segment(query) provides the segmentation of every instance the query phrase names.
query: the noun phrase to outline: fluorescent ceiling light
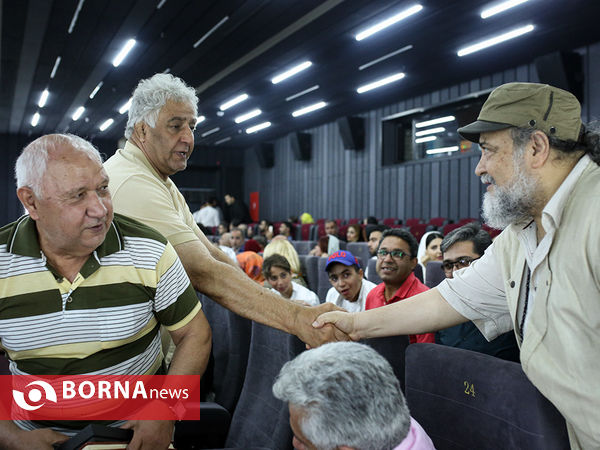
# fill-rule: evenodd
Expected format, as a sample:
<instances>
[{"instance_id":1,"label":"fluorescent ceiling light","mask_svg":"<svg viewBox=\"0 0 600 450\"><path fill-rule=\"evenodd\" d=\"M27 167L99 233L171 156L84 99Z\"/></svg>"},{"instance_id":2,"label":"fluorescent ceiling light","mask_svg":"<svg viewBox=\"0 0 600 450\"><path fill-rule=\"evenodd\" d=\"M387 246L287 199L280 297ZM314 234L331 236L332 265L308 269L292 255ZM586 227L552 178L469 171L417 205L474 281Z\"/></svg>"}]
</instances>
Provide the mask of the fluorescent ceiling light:
<instances>
[{"instance_id":1,"label":"fluorescent ceiling light","mask_svg":"<svg viewBox=\"0 0 600 450\"><path fill-rule=\"evenodd\" d=\"M358 87L356 91L360 94L377 88L382 86L396 81L401 79L405 77L405 73L397 73L381 79L371 83Z\"/></svg>"},{"instance_id":2,"label":"fluorescent ceiling light","mask_svg":"<svg viewBox=\"0 0 600 450\"><path fill-rule=\"evenodd\" d=\"M437 139L437 137L435 136L425 136L427 137L423 137L415 139L415 143L421 143L433 141Z\"/></svg>"},{"instance_id":3,"label":"fluorescent ceiling light","mask_svg":"<svg viewBox=\"0 0 600 450\"><path fill-rule=\"evenodd\" d=\"M196 125L200 123L201 123L206 120L206 117L203 115L202 115L197 118Z\"/></svg>"},{"instance_id":4,"label":"fluorescent ceiling light","mask_svg":"<svg viewBox=\"0 0 600 450\"><path fill-rule=\"evenodd\" d=\"M73 121L77 121L81 116L85 110L86 109L82 106L79 106L76 110L72 116Z\"/></svg>"},{"instance_id":5,"label":"fluorescent ceiling light","mask_svg":"<svg viewBox=\"0 0 600 450\"><path fill-rule=\"evenodd\" d=\"M508 0L495 5L495 6L486 9L481 12L481 19L485 19L509 9L519 5L528 1L529 0Z\"/></svg>"},{"instance_id":6,"label":"fluorescent ceiling light","mask_svg":"<svg viewBox=\"0 0 600 450\"><path fill-rule=\"evenodd\" d=\"M40 108L44 107L47 101L49 94L49 92L46 88L42 93L39 100L38 105Z\"/></svg>"},{"instance_id":7,"label":"fluorescent ceiling light","mask_svg":"<svg viewBox=\"0 0 600 450\"><path fill-rule=\"evenodd\" d=\"M234 119L235 123L241 123L252 118L257 116L261 114L263 112L259 109L255 109L239 116Z\"/></svg>"},{"instance_id":8,"label":"fluorescent ceiling light","mask_svg":"<svg viewBox=\"0 0 600 450\"><path fill-rule=\"evenodd\" d=\"M313 104L292 112L292 117L297 117L314 111L322 108L326 106L327 104L326 102L322 101L317 103Z\"/></svg>"},{"instance_id":9,"label":"fluorescent ceiling light","mask_svg":"<svg viewBox=\"0 0 600 450\"><path fill-rule=\"evenodd\" d=\"M452 121L456 120L454 116L445 116L443 117L437 118L422 122L419 122L415 124L416 129L417 128L421 128Z\"/></svg>"},{"instance_id":10,"label":"fluorescent ceiling light","mask_svg":"<svg viewBox=\"0 0 600 450\"><path fill-rule=\"evenodd\" d=\"M359 67L359 71L361 71L371 66L390 58L413 48L413 45L408 45L406 46L401 48L397 50L387 54L381 57L364 64Z\"/></svg>"},{"instance_id":11,"label":"fluorescent ceiling light","mask_svg":"<svg viewBox=\"0 0 600 450\"><path fill-rule=\"evenodd\" d=\"M36 127L38 124L40 119L40 115L39 112L36 112L32 117L31 122L31 126Z\"/></svg>"},{"instance_id":12,"label":"fluorescent ceiling light","mask_svg":"<svg viewBox=\"0 0 600 450\"><path fill-rule=\"evenodd\" d=\"M282 81L308 68L312 65L312 61L305 61L301 63L284 72L273 77L270 81L274 84L277 84Z\"/></svg>"},{"instance_id":13,"label":"fluorescent ceiling light","mask_svg":"<svg viewBox=\"0 0 600 450\"><path fill-rule=\"evenodd\" d=\"M360 41L390 26L422 10L424 6L417 4L385 20L380 22L369 28L363 31L358 33L355 37L356 41Z\"/></svg>"},{"instance_id":14,"label":"fluorescent ceiling light","mask_svg":"<svg viewBox=\"0 0 600 450\"><path fill-rule=\"evenodd\" d=\"M250 134L269 127L271 126L271 122L269 122L267 121L251 127L247 128L246 131L247 134Z\"/></svg>"},{"instance_id":15,"label":"fluorescent ceiling light","mask_svg":"<svg viewBox=\"0 0 600 450\"><path fill-rule=\"evenodd\" d=\"M94 97L100 89L102 87L103 83L102 81L97 84L99 85L97 85L89 96L90 99L93 99Z\"/></svg>"},{"instance_id":16,"label":"fluorescent ceiling light","mask_svg":"<svg viewBox=\"0 0 600 450\"><path fill-rule=\"evenodd\" d=\"M124 104L120 107L119 112L120 114L124 114L125 113L130 109L132 101L132 98L128 98L130 99Z\"/></svg>"},{"instance_id":17,"label":"fluorescent ceiling light","mask_svg":"<svg viewBox=\"0 0 600 450\"><path fill-rule=\"evenodd\" d=\"M214 26L203 36L197 41L193 44L193 48L196 48L213 33L221 26L226 22L228 21L229 17L230 16L226 16L222 19Z\"/></svg>"},{"instance_id":18,"label":"fluorescent ceiling light","mask_svg":"<svg viewBox=\"0 0 600 450\"><path fill-rule=\"evenodd\" d=\"M55 61L55 63L51 72L50 78L52 79L54 78L59 65L60 65L61 60L61 56L58 56Z\"/></svg>"},{"instance_id":19,"label":"fluorescent ceiling light","mask_svg":"<svg viewBox=\"0 0 600 450\"><path fill-rule=\"evenodd\" d=\"M231 137L227 137L216 141L215 144L216 145L223 144L221 143L227 142L231 140Z\"/></svg>"},{"instance_id":20,"label":"fluorescent ceiling light","mask_svg":"<svg viewBox=\"0 0 600 450\"><path fill-rule=\"evenodd\" d=\"M248 99L248 95L244 93L220 105L219 109L223 111L224 111L239 103L240 103Z\"/></svg>"},{"instance_id":21,"label":"fluorescent ceiling light","mask_svg":"<svg viewBox=\"0 0 600 450\"><path fill-rule=\"evenodd\" d=\"M290 96L285 99L286 101L290 101L301 96L313 91L319 89L320 86L319 85L315 85L307 89L292 95L293 96Z\"/></svg>"},{"instance_id":22,"label":"fluorescent ceiling light","mask_svg":"<svg viewBox=\"0 0 600 450\"><path fill-rule=\"evenodd\" d=\"M533 31L534 26L530 24L529 25L522 27L516 29L502 34L468 46L461 49L457 52L457 56L461 57L478 51L520 36L529 32Z\"/></svg>"},{"instance_id":23,"label":"fluorescent ceiling light","mask_svg":"<svg viewBox=\"0 0 600 450\"><path fill-rule=\"evenodd\" d=\"M79 14L82 8L85 1L86 0L79 0L78 4L75 11L68 29L68 34L71 34L73 30L78 19Z\"/></svg>"},{"instance_id":24,"label":"fluorescent ceiling light","mask_svg":"<svg viewBox=\"0 0 600 450\"><path fill-rule=\"evenodd\" d=\"M203 138L210 135L215 133L219 131L220 129L220 127L216 127L214 128L209 130L201 134L202 139Z\"/></svg>"},{"instance_id":25,"label":"fluorescent ceiling light","mask_svg":"<svg viewBox=\"0 0 600 450\"><path fill-rule=\"evenodd\" d=\"M115 121L111 118L101 124L99 128L101 130L99 131L104 131L110 127L114 122Z\"/></svg>"},{"instance_id":26,"label":"fluorescent ceiling light","mask_svg":"<svg viewBox=\"0 0 600 450\"><path fill-rule=\"evenodd\" d=\"M459 150L459 146L451 146L449 147L445 147L432 149L426 150L426 154L432 154L445 153L454 152Z\"/></svg>"},{"instance_id":27,"label":"fluorescent ceiling light","mask_svg":"<svg viewBox=\"0 0 600 450\"><path fill-rule=\"evenodd\" d=\"M129 39L121 50L114 59L112 63L114 67L118 67L119 66L136 43L136 39Z\"/></svg>"},{"instance_id":28,"label":"fluorescent ceiling light","mask_svg":"<svg viewBox=\"0 0 600 450\"><path fill-rule=\"evenodd\" d=\"M438 133L446 131L444 127L435 127L437 128L433 128L416 132L415 135L416 137L423 136L430 134Z\"/></svg>"},{"instance_id":29,"label":"fluorescent ceiling light","mask_svg":"<svg viewBox=\"0 0 600 450\"><path fill-rule=\"evenodd\" d=\"M168 0L161 0L156 7L156 9L160 9L166 2Z\"/></svg>"}]
</instances>

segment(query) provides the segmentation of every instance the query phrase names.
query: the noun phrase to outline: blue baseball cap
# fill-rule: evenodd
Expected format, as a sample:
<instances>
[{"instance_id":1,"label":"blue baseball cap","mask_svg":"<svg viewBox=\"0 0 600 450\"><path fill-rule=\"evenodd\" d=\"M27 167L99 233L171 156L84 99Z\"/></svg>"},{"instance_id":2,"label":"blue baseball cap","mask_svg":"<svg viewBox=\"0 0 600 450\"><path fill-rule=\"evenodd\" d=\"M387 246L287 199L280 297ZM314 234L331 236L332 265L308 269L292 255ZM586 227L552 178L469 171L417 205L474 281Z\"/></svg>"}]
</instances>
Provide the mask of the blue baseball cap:
<instances>
[{"instance_id":1,"label":"blue baseball cap","mask_svg":"<svg viewBox=\"0 0 600 450\"><path fill-rule=\"evenodd\" d=\"M339 250L329 255L325 268L325 271L332 263L340 263L344 265L349 266L356 265L359 269L361 267L357 259L350 251L344 250Z\"/></svg>"}]
</instances>

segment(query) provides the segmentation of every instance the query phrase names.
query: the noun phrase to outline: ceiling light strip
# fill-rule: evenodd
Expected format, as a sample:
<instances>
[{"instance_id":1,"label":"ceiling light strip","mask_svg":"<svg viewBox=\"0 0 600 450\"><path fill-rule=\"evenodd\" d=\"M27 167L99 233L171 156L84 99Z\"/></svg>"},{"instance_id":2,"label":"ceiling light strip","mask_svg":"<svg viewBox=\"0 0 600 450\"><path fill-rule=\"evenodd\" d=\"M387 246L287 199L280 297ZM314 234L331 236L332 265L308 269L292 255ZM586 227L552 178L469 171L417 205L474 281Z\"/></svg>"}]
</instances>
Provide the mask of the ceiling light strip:
<instances>
[{"instance_id":1,"label":"ceiling light strip","mask_svg":"<svg viewBox=\"0 0 600 450\"><path fill-rule=\"evenodd\" d=\"M520 36L529 32L533 31L534 26L530 24L505 33L504 33L465 47L457 51L457 55L460 57L464 56L501 43L506 41Z\"/></svg>"},{"instance_id":2,"label":"ceiling light strip","mask_svg":"<svg viewBox=\"0 0 600 450\"><path fill-rule=\"evenodd\" d=\"M68 34L71 34L75 26L78 19L79 14L82 8L85 1L86 0L79 0L78 4L75 11L68 29Z\"/></svg>"},{"instance_id":3,"label":"ceiling light strip","mask_svg":"<svg viewBox=\"0 0 600 450\"><path fill-rule=\"evenodd\" d=\"M57 70L60 64L61 60L61 56L57 56L55 63L51 72L50 77L52 79L54 78Z\"/></svg>"},{"instance_id":4,"label":"ceiling light strip","mask_svg":"<svg viewBox=\"0 0 600 450\"><path fill-rule=\"evenodd\" d=\"M49 92L46 88L42 93L40 97L38 102L38 106L41 108L45 106L46 103L49 96Z\"/></svg>"},{"instance_id":5,"label":"ceiling light strip","mask_svg":"<svg viewBox=\"0 0 600 450\"><path fill-rule=\"evenodd\" d=\"M300 72L305 70L313 65L311 61L305 61L300 63L286 71L279 74L275 76L271 79L272 84L277 84L284 80L293 76Z\"/></svg>"},{"instance_id":6,"label":"ceiling light strip","mask_svg":"<svg viewBox=\"0 0 600 450\"><path fill-rule=\"evenodd\" d=\"M31 122L30 122L32 127L36 127L38 124L40 119L40 115L39 112L36 112L32 117Z\"/></svg>"},{"instance_id":7,"label":"ceiling light strip","mask_svg":"<svg viewBox=\"0 0 600 450\"><path fill-rule=\"evenodd\" d=\"M297 93L293 95L288 97L284 100L289 101L290 101L301 96L313 91L319 89L320 86L319 85L315 85L303 91Z\"/></svg>"},{"instance_id":8,"label":"ceiling light strip","mask_svg":"<svg viewBox=\"0 0 600 450\"><path fill-rule=\"evenodd\" d=\"M249 134L256 132L269 127L271 126L271 122L269 122L267 121L248 128L246 129L246 133Z\"/></svg>"},{"instance_id":9,"label":"ceiling light strip","mask_svg":"<svg viewBox=\"0 0 600 450\"><path fill-rule=\"evenodd\" d=\"M327 102L321 101L320 102L310 105L292 112L292 116L297 117L314 111L322 108L326 106Z\"/></svg>"},{"instance_id":10,"label":"ceiling light strip","mask_svg":"<svg viewBox=\"0 0 600 450\"><path fill-rule=\"evenodd\" d=\"M242 102L248 99L248 95L245 93L235 97L219 106L220 111L224 111L232 107L237 104Z\"/></svg>"},{"instance_id":11,"label":"ceiling light strip","mask_svg":"<svg viewBox=\"0 0 600 450\"><path fill-rule=\"evenodd\" d=\"M417 13L423 9L423 6L419 4L416 4L387 19L382 21L367 29L363 31L358 33L355 37L356 41L360 41L402 20Z\"/></svg>"},{"instance_id":12,"label":"ceiling light strip","mask_svg":"<svg viewBox=\"0 0 600 450\"><path fill-rule=\"evenodd\" d=\"M161 9L164 4L165 4L167 0L160 0L156 7L156 9Z\"/></svg>"},{"instance_id":13,"label":"ceiling light strip","mask_svg":"<svg viewBox=\"0 0 600 450\"><path fill-rule=\"evenodd\" d=\"M196 125L198 125L200 123L204 122L206 119L207 118L203 115L202 115L197 118Z\"/></svg>"},{"instance_id":14,"label":"ceiling light strip","mask_svg":"<svg viewBox=\"0 0 600 450\"><path fill-rule=\"evenodd\" d=\"M415 123L415 127L418 128L422 128L430 126L448 122L453 121L455 120L455 116L449 115L451 116L446 116L433 119L421 122Z\"/></svg>"},{"instance_id":15,"label":"ceiling light strip","mask_svg":"<svg viewBox=\"0 0 600 450\"><path fill-rule=\"evenodd\" d=\"M231 140L231 137L228 137L221 139L215 142L215 145L217 145L227 142Z\"/></svg>"},{"instance_id":16,"label":"ceiling light strip","mask_svg":"<svg viewBox=\"0 0 600 450\"><path fill-rule=\"evenodd\" d=\"M115 121L111 118L103 122L99 127L100 131L104 131L110 127L114 122Z\"/></svg>"},{"instance_id":17,"label":"ceiling light strip","mask_svg":"<svg viewBox=\"0 0 600 450\"><path fill-rule=\"evenodd\" d=\"M437 139L437 137L435 136L425 136L427 137L423 137L415 139L415 143L423 143L433 141Z\"/></svg>"},{"instance_id":18,"label":"ceiling light strip","mask_svg":"<svg viewBox=\"0 0 600 450\"><path fill-rule=\"evenodd\" d=\"M96 87L94 89L89 96L90 99L93 99L102 86L103 84L103 82L101 80Z\"/></svg>"},{"instance_id":19,"label":"ceiling light strip","mask_svg":"<svg viewBox=\"0 0 600 450\"><path fill-rule=\"evenodd\" d=\"M401 48L395 51L378 58L360 66L359 71L363 70L369 67L399 54L407 51L412 49L414 45L408 45L406 46Z\"/></svg>"},{"instance_id":20,"label":"ceiling light strip","mask_svg":"<svg viewBox=\"0 0 600 450\"><path fill-rule=\"evenodd\" d=\"M529 0L509 0L500 3L492 7L486 9L482 11L480 15L482 19L486 19L500 13L519 5L528 1Z\"/></svg>"},{"instance_id":21,"label":"ceiling light strip","mask_svg":"<svg viewBox=\"0 0 600 450\"><path fill-rule=\"evenodd\" d=\"M85 110L86 109L82 106L79 106L76 110L72 116L72 120L75 121L77 121L81 116Z\"/></svg>"},{"instance_id":22,"label":"ceiling light strip","mask_svg":"<svg viewBox=\"0 0 600 450\"><path fill-rule=\"evenodd\" d=\"M359 87L355 90L360 94L361 94L388 84L399 80L405 77L405 73L397 73L381 79L376 81Z\"/></svg>"},{"instance_id":23,"label":"ceiling light strip","mask_svg":"<svg viewBox=\"0 0 600 450\"><path fill-rule=\"evenodd\" d=\"M235 123L239 123L238 124L255 117L261 114L263 112L259 109L255 109L239 116L234 119Z\"/></svg>"},{"instance_id":24,"label":"ceiling light strip","mask_svg":"<svg viewBox=\"0 0 600 450\"><path fill-rule=\"evenodd\" d=\"M437 128L433 128L416 132L415 135L417 137L424 136L429 134L440 133L445 131L446 129L443 127L435 127Z\"/></svg>"},{"instance_id":25,"label":"ceiling light strip","mask_svg":"<svg viewBox=\"0 0 600 450\"><path fill-rule=\"evenodd\" d=\"M197 41L193 44L193 48L196 48L222 25L229 20L229 16L225 16L203 36Z\"/></svg>"},{"instance_id":26,"label":"ceiling light strip","mask_svg":"<svg viewBox=\"0 0 600 450\"><path fill-rule=\"evenodd\" d=\"M202 139L203 138L215 133L219 131L220 131L220 127L216 127L214 128L209 130L201 134Z\"/></svg>"},{"instance_id":27,"label":"ceiling light strip","mask_svg":"<svg viewBox=\"0 0 600 450\"><path fill-rule=\"evenodd\" d=\"M459 150L459 146L452 146L448 147L445 147L432 149L426 150L426 154L434 154L445 153L454 152Z\"/></svg>"},{"instance_id":28,"label":"ceiling light strip","mask_svg":"<svg viewBox=\"0 0 600 450\"><path fill-rule=\"evenodd\" d=\"M132 96L127 102L120 107L119 112L120 114L124 114L125 113L130 109L132 101Z\"/></svg>"},{"instance_id":29,"label":"ceiling light strip","mask_svg":"<svg viewBox=\"0 0 600 450\"><path fill-rule=\"evenodd\" d=\"M114 67L118 67L123 61L131 50L135 45L137 40L133 39L129 39L125 44L121 50L114 59L112 63Z\"/></svg>"}]
</instances>

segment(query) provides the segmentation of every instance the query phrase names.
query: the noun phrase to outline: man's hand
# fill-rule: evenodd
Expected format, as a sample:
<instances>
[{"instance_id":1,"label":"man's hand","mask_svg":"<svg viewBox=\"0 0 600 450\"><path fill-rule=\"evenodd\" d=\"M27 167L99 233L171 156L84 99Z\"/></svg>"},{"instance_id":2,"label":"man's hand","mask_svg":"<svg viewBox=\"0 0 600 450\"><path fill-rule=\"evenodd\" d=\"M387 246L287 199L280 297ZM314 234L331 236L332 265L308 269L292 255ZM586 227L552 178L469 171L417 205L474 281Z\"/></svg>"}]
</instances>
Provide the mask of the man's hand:
<instances>
[{"instance_id":1,"label":"man's hand","mask_svg":"<svg viewBox=\"0 0 600 450\"><path fill-rule=\"evenodd\" d=\"M120 428L129 429L133 429L134 433L132 440L127 446L127 450L167 450L171 442L174 428L174 421L166 420L156 421L140 420L138 421L128 421Z\"/></svg>"},{"instance_id":2,"label":"man's hand","mask_svg":"<svg viewBox=\"0 0 600 450\"><path fill-rule=\"evenodd\" d=\"M355 340L359 340L360 338L355 328L354 317L355 317L353 313L338 311L331 312L326 312L318 317L313 324L313 326L318 329L334 325L338 332L342 332L349 336L350 339Z\"/></svg>"},{"instance_id":3,"label":"man's hand","mask_svg":"<svg viewBox=\"0 0 600 450\"><path fill-rule=\"evenodd\" d=\"M337 311L342 309L330 303L326 302L318 306L310 307L303 307L297 314L295 323L294 334L310 347L317 347L325 343L340 341L346 341L350 340L349 336L332 325L321 326L317 328L312 325L315 321L317 317L329 311Z\"/></svg>"},{"instance_id":4,"label":"man's hand","mask_svg":"<svg viewBox=\"0 0 600 450\"><path fill-rule=\"evenodd\" d=\"M30 431L20 430L18 434L14 436L16 437L14 444L8 447L1 447L13 450L52 450L54 444L58 444L64 442L69 439L69 436L57 432L49 428L39 429Z\"/></svg>"}]
</instances>

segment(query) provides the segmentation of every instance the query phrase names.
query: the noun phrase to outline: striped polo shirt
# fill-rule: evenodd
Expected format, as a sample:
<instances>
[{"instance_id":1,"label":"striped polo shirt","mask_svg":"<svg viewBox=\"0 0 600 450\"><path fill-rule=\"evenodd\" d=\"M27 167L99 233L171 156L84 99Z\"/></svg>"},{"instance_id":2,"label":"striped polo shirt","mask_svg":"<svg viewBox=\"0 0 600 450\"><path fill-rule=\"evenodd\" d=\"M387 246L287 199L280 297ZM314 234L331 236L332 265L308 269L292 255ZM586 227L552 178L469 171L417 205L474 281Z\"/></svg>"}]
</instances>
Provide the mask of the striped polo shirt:
<instances>
[{"instance_id":1,"label":"striped polo shirt","mask_svg":"<svg viewBox=\"0 0 600 450\"><path fill-rule=\"evenodd\" d=\"M175 330L189 323L201 308L195 292L173 247L156 231L130 218L116 214L103 243L92 253L72 283L56 272L49 264L40 248L35 223L28 215L0 229L0 341L10 360L10 369L13 374L62 375L84 374L139 375L156 373L162 362L159 328L162 323L168 330Z\"/></svg>"}]
</instances>

